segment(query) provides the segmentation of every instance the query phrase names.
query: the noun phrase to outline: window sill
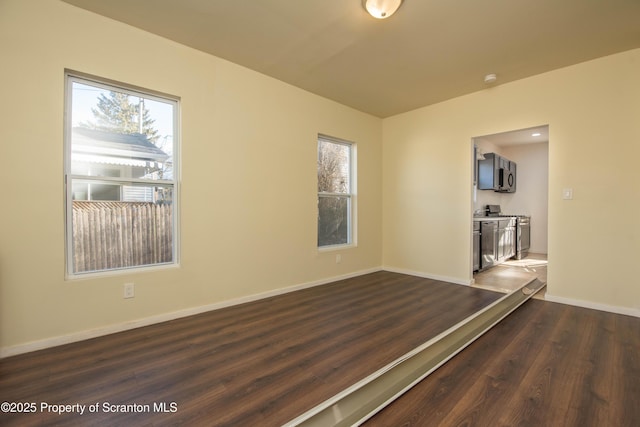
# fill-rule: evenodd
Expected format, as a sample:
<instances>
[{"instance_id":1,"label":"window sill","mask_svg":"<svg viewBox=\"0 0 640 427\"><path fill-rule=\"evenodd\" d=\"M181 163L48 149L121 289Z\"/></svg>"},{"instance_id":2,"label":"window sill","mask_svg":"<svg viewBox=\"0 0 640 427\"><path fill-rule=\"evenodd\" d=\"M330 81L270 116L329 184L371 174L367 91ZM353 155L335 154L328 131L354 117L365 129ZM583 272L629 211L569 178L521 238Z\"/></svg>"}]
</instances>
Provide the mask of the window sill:
<instances>
[{"instance_id":1,"label":"window sill","mask_svg":"<svg viewBox=\"0 0 640 427\"><path fill-rule=\"evenodd\" d=\"M348 243L350 244L344 244L327 246L319 247L317 248L319 253L330 252L355 248L357 247L357 245L353 243Z\"/></svg>"},{"instance_id":2,"label":"window sill","mask_svg":"<svg viewBox=\"0 0 640 427\"><path fill-rule=\"evenodd\" d=\"M89 280L117 276L121 276L133 274L154 272L163 270L176 269L180 267L180 263L171 263L152 265L148 265L136 267L129 267L118 269L107 270L81 273L67 273L64 280L68 281Z\"/></svg>"}]
</instances>

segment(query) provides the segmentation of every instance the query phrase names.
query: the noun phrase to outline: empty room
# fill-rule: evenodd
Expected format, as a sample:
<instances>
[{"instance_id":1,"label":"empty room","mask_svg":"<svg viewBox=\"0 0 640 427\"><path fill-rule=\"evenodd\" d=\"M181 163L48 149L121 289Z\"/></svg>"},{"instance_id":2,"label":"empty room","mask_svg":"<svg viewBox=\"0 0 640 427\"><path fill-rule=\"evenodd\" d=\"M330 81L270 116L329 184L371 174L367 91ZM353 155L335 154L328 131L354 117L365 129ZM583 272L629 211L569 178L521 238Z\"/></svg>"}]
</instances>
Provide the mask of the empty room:
<instances>
[{"instance_id":1,"label":"empty room","mask_svg":"<svg viewBox=\"0 0 640 427\"><path fill-rule=\"evenodd\" d=\"M635 0L585 1L303 0L224 1L216 0L0 0L0 78L5 96L0 131L0 173L5 186L0 212L0 419L1 425L429 426L475 425L636 426L640 417L640 288L635 267L640 257L640 229L632 228L640 213L640 113L640 2Z\"/></svg>"}]
</instances>

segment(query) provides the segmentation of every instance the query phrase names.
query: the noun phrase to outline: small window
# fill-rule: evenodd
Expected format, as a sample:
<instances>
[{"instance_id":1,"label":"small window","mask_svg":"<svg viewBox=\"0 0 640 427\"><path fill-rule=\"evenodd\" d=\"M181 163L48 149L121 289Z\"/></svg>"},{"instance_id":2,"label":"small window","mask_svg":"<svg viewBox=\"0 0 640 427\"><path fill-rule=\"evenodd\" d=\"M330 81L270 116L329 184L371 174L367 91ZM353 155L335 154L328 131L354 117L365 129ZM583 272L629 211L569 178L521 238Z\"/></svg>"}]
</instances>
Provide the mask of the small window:
<instances>
[{"instance_id":1,"label":"small window","mask_svg":"<svg viewBox=\"0 0 640 427\"><path fill-rule=\"evenodd\" d=\"M352 220L354 187L353 182L353 144L324 136L318 136L318 162L317 166L318 184L318 247L327 247L341 245L350 245L353 241L353 233Z\"/></svg>"},{"instance_id":2,"label":"small window","mask_svg":"<svg viewBox=\"0 0 640 427\"><path fill-rule=\"evenodd\" d=\"M65 136L66 225L67 233L67 271L69 275L177 263L177 225L176 214L177 184L178 103L176 99L90 77L85 77L67 73Z\"/></svg>"}]
</instances>

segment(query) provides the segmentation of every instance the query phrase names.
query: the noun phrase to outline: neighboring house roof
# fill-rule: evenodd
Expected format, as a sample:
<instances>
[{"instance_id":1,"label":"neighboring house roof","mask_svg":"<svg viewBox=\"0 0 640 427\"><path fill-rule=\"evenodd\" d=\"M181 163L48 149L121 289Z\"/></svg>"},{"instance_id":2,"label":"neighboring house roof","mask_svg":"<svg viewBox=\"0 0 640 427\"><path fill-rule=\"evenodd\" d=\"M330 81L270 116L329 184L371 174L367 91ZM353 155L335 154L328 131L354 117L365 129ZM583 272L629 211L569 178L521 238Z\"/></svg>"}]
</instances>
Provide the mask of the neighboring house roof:
<instances>
[{"instance_id":1,"label":"neighboring house roof","mask_svg":"<svg viewBox=\"0 0 640 427\"><path fill-rule=\"evenodd\" d=\"M72 153L74 161L108 164L148 167L154 166L155 163L161 164L167 161L170 156L152 143L142 134L125 134L98 130L78 127L73 127L72 132Z\"/></svg>"}]
</instances>

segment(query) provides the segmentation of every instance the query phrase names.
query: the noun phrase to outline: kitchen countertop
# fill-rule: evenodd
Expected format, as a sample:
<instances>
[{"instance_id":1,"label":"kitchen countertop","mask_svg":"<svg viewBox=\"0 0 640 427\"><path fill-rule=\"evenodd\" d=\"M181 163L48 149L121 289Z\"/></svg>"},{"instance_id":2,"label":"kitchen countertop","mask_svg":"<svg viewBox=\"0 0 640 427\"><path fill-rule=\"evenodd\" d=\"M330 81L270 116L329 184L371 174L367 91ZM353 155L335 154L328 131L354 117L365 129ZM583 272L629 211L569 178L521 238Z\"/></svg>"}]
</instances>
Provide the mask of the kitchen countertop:
<instances>
[{"instance_id":1,"label":"kitchen countertop","mask_svg":"<svg viewBox=\"0 0 640 427\"><path fill-rule=\"evenodd\" d=\"M515 219L518 217L514 215L514 216L487 217L473 217L473 221L493 221L504 220Z\"/></svg>"}]
</instances>

